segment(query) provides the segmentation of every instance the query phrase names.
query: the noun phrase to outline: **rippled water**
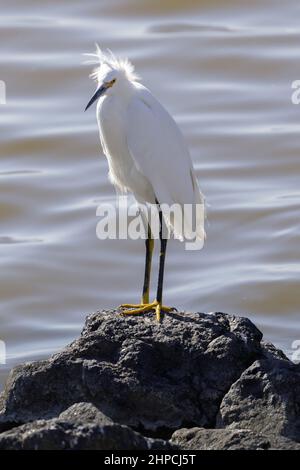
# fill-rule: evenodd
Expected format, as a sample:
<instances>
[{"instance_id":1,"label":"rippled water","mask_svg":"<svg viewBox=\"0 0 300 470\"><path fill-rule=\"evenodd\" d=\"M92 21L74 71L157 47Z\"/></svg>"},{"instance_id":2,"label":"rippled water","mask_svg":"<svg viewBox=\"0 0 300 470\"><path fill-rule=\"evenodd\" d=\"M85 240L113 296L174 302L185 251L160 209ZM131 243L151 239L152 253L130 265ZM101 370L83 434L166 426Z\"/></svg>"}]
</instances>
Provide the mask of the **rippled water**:
<instances>
[{"instance_id":1,"label":"rippled water","mask_svg":"<svg viewBox=\"0 0 300 470\"><path fill-rule=\"evenodd\" d=\"M114 201L115 192L107 180L107 163L101 154L94 110L84 114L83 110L95 87L88 77L91 68L82 65L82 53L93 49L95 41L132 60L144 82L175 117L188 141L200 184L209 204L206 246L202 252L187 252L179 242L172 241L168 250L165 292L167 303L188 310L212 311L217 310L249 316L262 330L266 338L291 353L292 341L300 338L299 320L300 228L300 107L291 103L291 82L300 78L300 28L299 24L300 4L295 0L226 1L109 0L21 2L12 0L1 4L0 29L0 78L7 84L7 105L0 105L0 247L1 265L0 280L1 320L0 339L7 343L7 365L0 365L1 385L9 368L18 363L43 357L65 344L79 333L86 314L97 309L139 299L143 272L144 245L142 241L99 241L96 237L96 207L101 202Z\"/></svg>"}]
</instances>

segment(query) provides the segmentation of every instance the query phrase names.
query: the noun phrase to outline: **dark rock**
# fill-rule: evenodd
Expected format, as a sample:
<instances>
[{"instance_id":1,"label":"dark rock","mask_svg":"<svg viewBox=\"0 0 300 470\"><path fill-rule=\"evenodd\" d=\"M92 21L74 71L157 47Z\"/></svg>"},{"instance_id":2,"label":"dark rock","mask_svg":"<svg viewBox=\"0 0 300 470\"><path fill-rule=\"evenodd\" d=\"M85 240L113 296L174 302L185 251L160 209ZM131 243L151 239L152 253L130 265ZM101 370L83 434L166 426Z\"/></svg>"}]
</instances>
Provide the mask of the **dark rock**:
<instances>
[{"instance_id":1,"label":"dark rock","mask_svg":"<svg viewBox=\"0 0 300 470\"><path fill-rule=\"evenodd\" d=\"M221 313L174 313L165 315L162 323L158 325L153 314L134 317L123 317L116 311L102 311L88 316L81 337L48 360L25 364L12 370L0 399L0 448L114 449L163 448L174 445L189 449L215 448L234 449L298 448L294 441L300 441L300 368L287 359L285 355L271 344L263 342L261 332L247 319ZM183 427L192 429L179 430L173 436L171 445L166 442L175 430Z\"/></svg>"},{"instance_id":2,"label":"dark rock","mask_svg":"<svg viewBox=\"0 0 300 470\"><path fill-rule=\"evenodd\" d=\"M113 420L141 430L175 429L179 427L196 425L214 427L221 400L231 385L241 374L261 353L260 342L262 335L250 320L219 313L206 315L201 313L172 314L166 315L161 325L156 322L153 314L136 317L122 317L115 311L103 311L89 316L80 338L47 361L34 362L15 368L10 375L2 399L2 410L0 414L0 426L8 427L15 423L24 423L37 419L54 417L76 402L87 401L92 403Z\"/></svg>"},{"instance_id":3,"label":"dark rock","mask_svg":"<svg viewBox=\"0 0 300 470\"><path fill-rule=\"evenodd\" d=\"M40 420L17 427L0 434L0 450L117 450L169 450L176 447L162 440L146 438L126 426L114 423L91 404L87 403L79 403L74 405L61 414L58 418L47 420Z\"/></svg>"},{"instance_id":4,"label":"dark rock","mask_svg":"<svg viewBox=\"0 0 300 470\"><path fill-rule=\"evenodd\" d=\"M285 436L300 442L300 366L280 358L267 356L267 359L258 360L245 370L239 379L232 385L222 401L218 421L218 427L245 428L258 432Z\"/></svg>"},{"instance_id":5,"label":"dark rock","mask_svg":"<svg viewBox=\"0 0 300 470\"><path fill-rule=\"evenodd\" d=\"M114 424L112 420L90 403L83 402L81 403L76 403L66 410L59 415L58 421L67 422L71 423L75 425L90 424L96 424L100 426L110 425Z\"/></svg>"},{"instance_id":6,"label":"dark rock","mask_svg":"<svg viewBox=\"0 0 300 470\"><path fill-rule=\"evenodd\" d=\"M279 450L300 450L300 445L290 440L283 437L271 435L264 435L247 430L235 429L215 429L193 428L191 429L181 429L176 431L172 437L171 442L177 445L181 450L269 450L274 449Z\"/></svg>"}]
</instances>

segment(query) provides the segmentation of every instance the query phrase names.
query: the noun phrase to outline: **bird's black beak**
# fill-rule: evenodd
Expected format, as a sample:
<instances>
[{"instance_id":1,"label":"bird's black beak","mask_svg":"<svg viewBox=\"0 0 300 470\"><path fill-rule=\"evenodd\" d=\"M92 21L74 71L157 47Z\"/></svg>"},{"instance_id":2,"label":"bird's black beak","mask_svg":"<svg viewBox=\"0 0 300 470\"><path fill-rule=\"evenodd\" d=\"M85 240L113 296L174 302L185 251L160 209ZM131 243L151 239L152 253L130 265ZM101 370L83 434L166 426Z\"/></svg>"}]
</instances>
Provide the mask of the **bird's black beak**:
<instances>
[{"instance_id":1,"label":"bird's black beak","mask_svg":"<svg viewBox=\"0 0 300 470\"><path fill-rule=\"evenodd\" d=\"M105 85L101 85L96 91L88 103L85 109L85 111L103 94L106 90L107 87Z\"/></svg>"}]
</instances>

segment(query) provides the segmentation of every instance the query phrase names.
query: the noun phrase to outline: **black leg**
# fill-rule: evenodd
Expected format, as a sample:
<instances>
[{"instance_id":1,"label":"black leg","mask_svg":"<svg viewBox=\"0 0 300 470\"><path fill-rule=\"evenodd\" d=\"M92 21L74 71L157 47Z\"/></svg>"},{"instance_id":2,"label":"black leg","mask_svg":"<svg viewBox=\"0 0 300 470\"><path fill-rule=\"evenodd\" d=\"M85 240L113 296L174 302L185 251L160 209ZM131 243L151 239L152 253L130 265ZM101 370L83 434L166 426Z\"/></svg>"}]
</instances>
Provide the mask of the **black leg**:
<instances>
[{"instance_id":1,"label":"black leg","mask_svg":"<svg viewBox=\"0 0 300 470\"><path fill-rule=\"evenodd\" d=\"M158 284L157 291L157 295L156 299L160 304L162 303L163 285L163 284L165 261L167 242L167 238L163 238L163 218L161 210L159 206L159 217L160 229L159 233L160 239L160 247L159 268Z\"/></svg>"},{"instance_id":2,"label":"black leg","mask_svg":"<svg viewBox=\"0 0 300 470\"><path fill-rule=\"evenodd\" d=\"M152 256L154 245L154 241L150 226L148 226L148 231L146 243L146 253L145 270L143 291L142 298L142 302L140 305L134 304L122 304L121 307L127 309L122 311L122 315L132 315L149 312L154 310L156 314L156 318L160 323L161 317L161 312L169 312L173 310L173 308L162 305L163 284L165 259L167 243L167 239L164 235L163 216L160 206L157 200L156 200L159 210L159 230L160 246L159 269L157 293L156 301L149 303L149 291L151 268Z\"/></svg>"},{"instance_id":3,"label":"black leg","mask_svg":"<svg viewBox=\"0 0 300 470\"><path fill-rule=\"evenodd\" d=\"M144 281L142 299L142 303L144 304L148 304L149 302L150 280L151 270L152 259L152 255L154 246L154 240L152 236L150 225L148 223L148 229L146 243L145 241L146 247L146 255L145 266Z\"/></svg>"}]
</instances>

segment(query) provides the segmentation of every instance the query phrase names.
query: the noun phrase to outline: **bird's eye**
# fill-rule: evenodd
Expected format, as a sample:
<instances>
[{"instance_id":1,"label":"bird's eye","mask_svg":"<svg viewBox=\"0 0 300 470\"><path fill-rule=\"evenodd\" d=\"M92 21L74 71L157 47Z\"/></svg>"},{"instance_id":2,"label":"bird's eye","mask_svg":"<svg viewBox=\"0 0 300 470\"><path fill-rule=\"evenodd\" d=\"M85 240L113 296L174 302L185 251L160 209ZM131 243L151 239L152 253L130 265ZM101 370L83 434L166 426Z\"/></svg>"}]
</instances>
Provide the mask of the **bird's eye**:
<instances>
[{"instance_id":1,"label":"bird's eye","mask_svg":"<svg viewBox=\"0 0 300 470\"><path fill-rule=\"evenodd\" d=\"M116 79L112 79L111 81L106 84L110 87L116 82Z\"/></svg>"}]
</instances>

